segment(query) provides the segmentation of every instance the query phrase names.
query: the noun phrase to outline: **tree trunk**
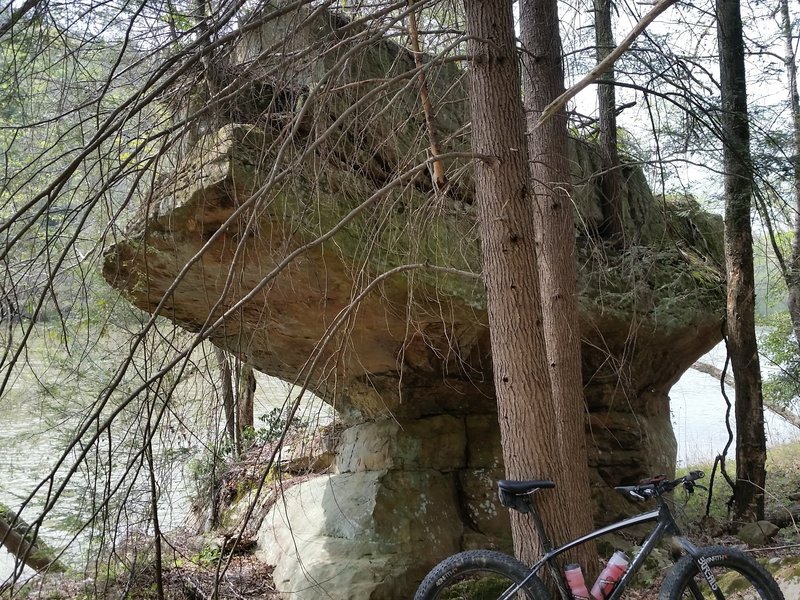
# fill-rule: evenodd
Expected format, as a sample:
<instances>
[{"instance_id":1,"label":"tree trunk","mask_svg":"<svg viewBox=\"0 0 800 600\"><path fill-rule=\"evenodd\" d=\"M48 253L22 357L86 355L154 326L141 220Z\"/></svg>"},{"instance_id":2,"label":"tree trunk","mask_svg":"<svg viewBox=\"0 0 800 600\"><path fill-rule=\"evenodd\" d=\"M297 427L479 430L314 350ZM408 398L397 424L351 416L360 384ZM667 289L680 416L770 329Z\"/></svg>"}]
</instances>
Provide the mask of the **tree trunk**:
<instances>
[{"instance_id":1,"label":"tree trunk","mask_svg":"<svg viewBox=\"0 0 800 600\"><path fill-rule=\"evenodd\" d=\"M215 351L221 374L220 391L222 396L225 419L225 427L237 457L241 451L237 425L237 416L236 399L234 393L232 371L230 363L230 358L224 349L215 347Z\"/></svg>"},{"instance_id":2,"label":"tree trunk","mask_svg":"<svg viewBox=\"0 0 800 600\"><path fill-rule=\"evenodd\" d=\"M0 503L0 546L4 546L12 555L29 567L37 571L64 572L66 568L56 559L54 551L36 537L36 528L30 526L8 507Z\"/></svg>"},{"instance_id":3,"label":"tree trunk","mask_svg":"<svg viewBox=\"0 0 800 600\"><path fill-rule=\"evenodd\" d=\"M254 428L254 399L256 388L256 381L253 368L239 360L238 367L238 396L237 400L238 416L237 422L240 439L245 428Z\"/></svg>"},{"instance_id":4,"label":"tree trunk","mask_svg":"<svg viewBox=\"0 0 800 600\"><path fill-rule=\"evenodd\" d=\"M433 106L431 102L425 71L421 70L423 66L423 56L420 45L416 11L414 5L416 0L409 0L408 27L410 44L416 67L420 70L417 77L420 93L420 101L422 106L426 131L428 135L431 158L435 159L441 155L442 151L438 139ZM443 190L447 183L444 161L438 158L432 162L431 167L432 184L435 190Z\"/></svg>"},{"instance_id":5,"label":"tree trunk","mask_svg":"<svg viewBox=\"0 0 800 600\"><path fill-rule=\"evenodd\" d=\"M798 95L796 58L792 33L792 24L789 11L788 0L780 0L780 8L782 20L782 32L784 39L784 59L788 81L788 88L793 130L793 150L792 155L793 187L795 218L794 223L794 233L791 250L791 256L788 272L784 274L788 290L788 308L796 341L800 346L800 99Z\"/></svg>"},{"instance_id":6,"label":"tree trunk","mask_svg":"<svg viewBox=\"0 0 800 600\"><path fill-rule=\"evenodd\" d=\"M528 128L528 151L536 240L544 333L558 439L561 443L559 453L569 468L560 473L558 483L574 500L570 503L567 539L572 539L592 530L592 520L585 431L585 405L583 391L577 305L575 232L569 180L569 163L566 113L562 109L536 129L543 108L565 91L557 4L556 0L522 0L520 8L521 42L526 51L523 57L523 86ZM597 564L594 544L587 544L578 548L571 559L587 569Z\"/></svg>"},{"instance_id":7,"label":"tree trunk","mask_svg":"<svg viewBox=\"0 0 800 600\"><path fill-rule=\"evenodd\" d=\"M623 187L620 169L620 161L617 146L616 104L614 83L615 77L613 66L600 76L597 87L598 101L598 121L602 171L601 178L601 191L603 202L603 224L600 232L601 236L619 244L623 241L622 192ZM609 55L615 47L612 26L612 0L594 0L595 16L596 55L598 64Z\"/></svg>"},{"instance_id":8,"label":"tree trunk","mask_svg":"<svg viewBox=\"0 0 800 600\"><path fill-rule=\"evenodd\" d=\"M508 478L561 478L568 468L562 458L546 363L538 280L532 199L529 193L524 125L511 2L500 0L465 2L465 11L471 67L471 107L474 151L487 157L476 164L476 191L483 263L483 275L486 287L495 384L504 461ZM589 501L564 486L542 493L539 500L544 519L556 539L565 539L569 532L574 508ZM519 559L531 563L540 552L539 542L529 520L512 510L511 520L515 551Z\"/></svg>"},{"instance_id":9,"label":"tree trunk","mask_svg":"<svg viewBox=\"0 0 800 600\"><path fill-rule=\"evenodd\" d=\"M763 518L766 451L760 369L754 323L754 305L755 301L751 221L752 181L752 164L750 158L743 36L739 0L717 0L717 13L722 111L721 118L724 142L725 246L728 291L726 329L735 382L735 410L737 426L736 444L737 478L734 493L735 516L740 519Z\"/></svg>"}]
</instances>

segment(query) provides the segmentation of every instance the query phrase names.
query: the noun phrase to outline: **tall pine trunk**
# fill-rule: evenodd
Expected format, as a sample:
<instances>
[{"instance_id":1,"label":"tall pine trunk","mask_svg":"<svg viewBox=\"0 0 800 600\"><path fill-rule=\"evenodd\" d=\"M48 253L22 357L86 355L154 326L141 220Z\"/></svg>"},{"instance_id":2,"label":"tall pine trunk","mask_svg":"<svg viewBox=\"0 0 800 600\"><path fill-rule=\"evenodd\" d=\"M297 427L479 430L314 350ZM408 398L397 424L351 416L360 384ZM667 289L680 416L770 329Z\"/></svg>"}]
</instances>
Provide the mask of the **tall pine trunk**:
<instances>
[{"instance_id":1,"label":"tall pine trunk","mask_svg":"<svg viewBox=\"0 0 800 600\"><path fill-rule=\"evenodd\" d=\"M616 97L614 84L615 76L613 66L601 75L597 86L598 104L598 124L602 171L601 178L601 190L603 202L603 221L600 233L605 238L615 243L624 242L623 217L621 195L623 185L617 146ZM607 57L615 47L612 26L612 0L594 0L595 18L596 55L598 63Z\"/></svg>"},{"instance_id":2,"label":"tall pine trunk","mask_svg":"<svg viewBox=\"0 0 800 600\"><path fill-rule=\"evenodd\" d=\"M788 0L780 0L780 5L782 33L784 40L784 59L787 75L789 97L793 131L792 161L793 189L795 217L794 224L794 234L792 242L790 262L788 266L788 272L784 274L788 290L788 308L796 342L800 345L800 98L798 94L797 79L796 54L794 48L793 29L789 9Z\"/></svg>"},{"instance_id":3,"label":"tall pine trunk","mask_svg":"<svg viewBox=\"0 0 800 600\"><path fill-rule=\"evenodd\" d=\"M569 177L567 118L563 109L536 128L542 110L565 90L557 4L556 0L522 0L520 7L521 42L526 51L523 55L523 86L528 128L528 153L542 305L543 327L561 457L572 467L560 474L558 483L580 501L571 506L567 536L571 539L592 530L592 521L585 435L585 406L581 372L580 333L578 322L576 281L577 273L574 220ZM574 559L587 569L596 563L594 545L586 544L578 549Z\"/></svg>"},{"instance_id":4,"label":"tall pine trunk","mask_svg":"<svg viewBox=\"0 0 800 600\"><path fill-rule=\"evenodd\" d=\"M735 411L737 427L736 444L736 483L734 491L735 516L740 519L763 518L766 450L760 370L754 321L755 297L751 222L752 182L753 175L750 154L743 36L739 0L716 0L722 109L721 118L724 142L725 248L728 292L726 323L728 345L735 382Z\"/></svg>"},{"instance_id":5,"label":"tall pine trunk","mask_svg":"<svg viewBox=\"0 0 800 600\"><path fill-rule=\"evenodd\" d=\"M562 455L546 362L536 254L533 202L528 181L524 121L513 25L512 3L506 0L468 1L465 7L470 56L473 144L475 152L486 157L476 164L476 191L483 263L483 275L487 291L494 374L502 445L507 475L512 478L551 478L559 483L568 469L586 469L586 464L568 464ZM539 505L545 521L556 539L567 539L574 515L588 505L588 498L579 496L564 484L540 494ZM530 563L540 552L537 538L528 519L512 510L512 531L516 556Z\"/></svg>"}]
</instances>

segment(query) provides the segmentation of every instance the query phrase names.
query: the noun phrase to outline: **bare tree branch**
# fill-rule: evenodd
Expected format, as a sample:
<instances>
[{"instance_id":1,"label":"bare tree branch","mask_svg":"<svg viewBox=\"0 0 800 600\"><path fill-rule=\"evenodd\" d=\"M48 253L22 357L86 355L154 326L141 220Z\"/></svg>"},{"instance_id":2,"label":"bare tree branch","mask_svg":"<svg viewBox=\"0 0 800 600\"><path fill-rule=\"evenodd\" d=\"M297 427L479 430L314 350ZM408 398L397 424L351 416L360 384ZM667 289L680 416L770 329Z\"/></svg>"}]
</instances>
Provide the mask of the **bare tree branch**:
<instances>
[{"instance_id":1,"label":"bare tree branch","mask_svg":"<svg viewBox=\"0 0 800 600\"><path fill-rule=\"evenodd\" d=\"M649 12L634 26L630 32L608 56L596 65L588 74L545 107L537 123L537 127L550 118L558 111L572 98L589 85L593 83L604 73L611 68L616 61L621 57L640 34L662 13L677 0L659 0Z\"/></svg>"}]
</instances>

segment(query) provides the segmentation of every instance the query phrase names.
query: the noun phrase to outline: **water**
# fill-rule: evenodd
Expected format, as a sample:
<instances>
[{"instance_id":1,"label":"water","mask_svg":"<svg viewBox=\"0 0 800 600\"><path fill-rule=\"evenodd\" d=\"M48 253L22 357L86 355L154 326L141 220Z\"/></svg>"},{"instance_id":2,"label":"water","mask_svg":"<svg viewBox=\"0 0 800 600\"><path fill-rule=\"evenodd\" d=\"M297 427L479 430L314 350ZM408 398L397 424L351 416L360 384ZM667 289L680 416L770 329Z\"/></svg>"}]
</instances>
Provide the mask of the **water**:
<instances>
[{"instance_id":1,"label":"water","mask_svg":"<svg viewBox=\"0 0 800 600\"><path fill-rule=\"evenodd\" d=\"M34 371L42 382L58 371L35 359L30 365L20 368L17 382L2 398L3 421L0 430L0 501L16 511L48 472L61 452L66 436L77 428L81 414L64 414L62 404L55 408L34 376ZM195 478L188 460L203 455L203 446L223 429L221 408L214 408L213 392L202 376L182 385L180 396L186 398L202 398L202 403L186 404L167 414L163 423L164 435L154 440L154 459L162 464L157 474L161 496L159 503L159 519L162 530L168 531L181 525L189 513ZM87 534L83 533L71 541L76 522L82 522L91 511L86 488L87 474L79 474L47 517L40 531L40 537L52 547L60 549L67 545L62 560L75 568L83 564L87 549ZM132 493L124 508L124 520L119 527L119 533L128 529L148 534L148 481L143 472L137 481L131 482L132 477L125 474L125 464L140 448L144 435L129 424L115 427L119 435L112 441L119 453L109 466L103 466L110 482L131 485ZM254 407L256 429L262 424L258 418L281 406L294 390L292 386L278 379L259 375ZM301 406L298 418L312 424L326 424L333 418L329 407L309 394ZM0 585L13 573L15 562L12 555L0 546ZM34 498L22 515L28 522L33 521L46 502L42 494ZM34 573L25 568L23 579ZM51 423L56 416L60 422Z\"/></svg>"},{"instance_id":2,"label":"water","mask_svg":"<svg viewBox=\"0 0 800 600\"><path fill-rule=\"evenodd\" d=\"M0 501L15 509L49 470L54 456L59 455L64 433L77 421L78 415L68 415L59 423L52 423L55 415L34 391L38 385L29 372L21 375L13 390L2 398L3 421L0 434ZM678 444L678 463L687 465L710 461L725 445L727 437L724 421L725 402L720 392L718 381L713 377L690 369L671 390L673 423ZM41 535L51 545L59 547L69 539L66 533L77 517L85 513L80 477L45 522ZM164 529L179 525L188 510L188 481L192 478L185 467L174 467L161 475L165 493L169 492L169 500L162 503L161 518ZM277 379L259 376L255 411L256 419L283 403L290 391L289 385ZM202 439L221 427L219 422L209 424L207 416L195 422L193 431L200 433L195 439L175 427L176 434L161 449L167 448L172 452L184 452L184 461L196 451ZM800 431L772 414L767 412L766 423L770 446L800 439ZM300 418L313 423L325 423L331 419L331 409L316 399L304 404ZM13 557L0 547L0 583L13 571ZM701 360L722 368L724 360L724 346L719 346ZM81 562L80 556L82 545L72 544L64 559L77 567ZM208 397L187 390L185 397L203 397L205 402L194 410L206 415L211 411ZM53 374L44 364L33 364L39 378L45 380ZM26 515L30 521L43 504L37 499ZM728 456L734 456L732 447Z\"/></svg>"},{"instance_id":3,"label":"water","mask_svg":"<svg viewBox=\"0 0 800 600\"><path fill-rule=\"evenodd\" d=\"M724 419L727 404L721 392L719 382L716 378L690 368L670 390L672 421L678 445L677 459L680 466L687 466L713 461L714 457L722 451L729 438ZM765 427L768 447L800 440L800 430L773 413L765 411ZM721 343L699 360L722 369L725 359L725 346ZM734 390L726 386L726 393L732 404L734 400ZM735 444L732 444L727 455L728 459L733 459L735 455ZM731 422L735 440L735 426L732 407ZM766 375L768 371L762 364L762 369Z\"/></svg>"}]
</instances>

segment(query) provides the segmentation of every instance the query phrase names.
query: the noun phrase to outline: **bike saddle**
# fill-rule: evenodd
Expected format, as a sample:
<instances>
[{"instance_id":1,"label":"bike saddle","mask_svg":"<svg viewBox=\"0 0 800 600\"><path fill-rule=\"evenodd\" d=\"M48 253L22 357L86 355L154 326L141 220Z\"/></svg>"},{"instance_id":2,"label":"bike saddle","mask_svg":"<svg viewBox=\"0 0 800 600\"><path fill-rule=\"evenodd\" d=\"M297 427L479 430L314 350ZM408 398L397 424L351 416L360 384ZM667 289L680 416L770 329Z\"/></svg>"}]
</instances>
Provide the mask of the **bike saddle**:
<instances>
[{"instance_id":1,"label":"bike saddle","mask_svg":"<svg viewBox=\"0 0 800 600\"><path fill-rule=\"evenodd\" d=\"M537 490L555 487L555 483L548 480L500 480L498 483L498 493L501 504L506 507L516 510L523 514L531 512L532 506L531 494Z\"/></svg>"},{"instance_id":2,"label":"bike saddle","mask_svg":"<svg viewBox=\"0 0 800 600\"><path fill-rule=\"evenodd\" d=\"M538 489L549 489L555 487L555 482L548 480L502 480L498 481L498 490L518 495L524 494L528 494Z\"/></svg>"}]
</instances>

